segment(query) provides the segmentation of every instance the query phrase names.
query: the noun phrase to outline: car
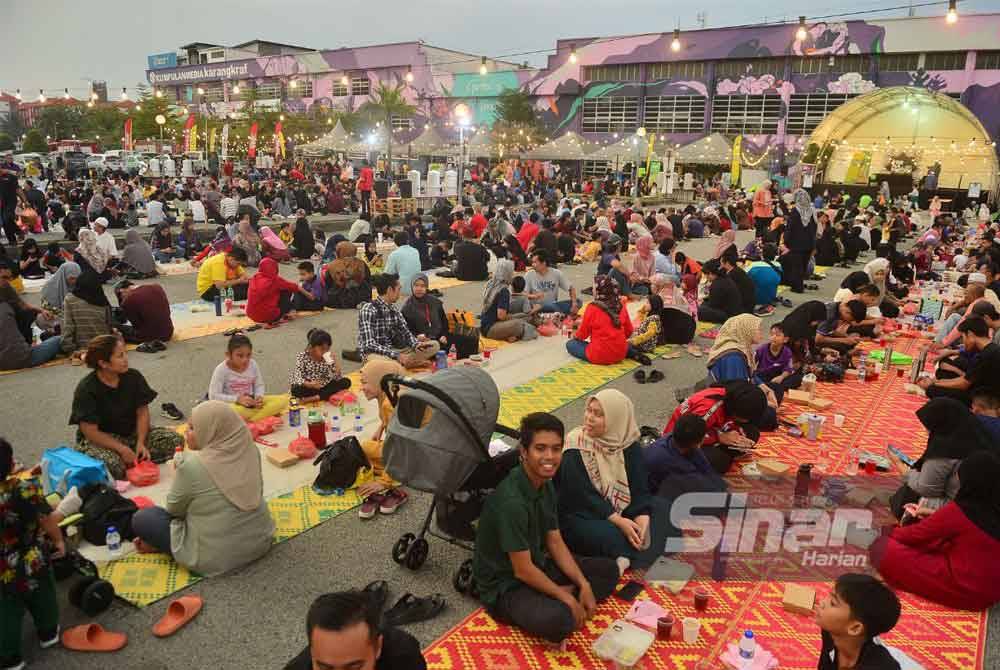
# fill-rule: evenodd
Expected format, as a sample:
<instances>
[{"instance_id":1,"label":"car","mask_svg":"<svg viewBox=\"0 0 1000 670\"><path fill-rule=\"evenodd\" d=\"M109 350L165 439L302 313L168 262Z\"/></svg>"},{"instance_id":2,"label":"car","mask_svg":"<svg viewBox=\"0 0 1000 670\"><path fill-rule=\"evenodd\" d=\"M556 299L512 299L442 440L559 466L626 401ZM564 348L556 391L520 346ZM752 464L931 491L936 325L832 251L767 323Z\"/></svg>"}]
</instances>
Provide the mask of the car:
<instances>
[{"instance_id":1,"label":"car","mask_svg":"<svg viewBox=\"0 0 1000 670\"><path fill-rule=\"evenodd\" d=\"M15 154L12 158L13 162L22 169L27 166L29 162L36 161L44 166L45 162L41 154L32 152L27 153Z\"/></svg>"},{"instance_id":2,"label":"car","mask_svg":"<svg viewBox=\"0 0 1000 670\"><path fill-rule=\"evenodd\" d=\"M59 170L65 169L70 178L83 177L88 174L87 155L79 151L67 151L58 153L54 160L54 169Z\"/></svg>"},{"instance_id":3,"label":"car","mask_svg":"<svg viewBox=\"0 0 1000 670\"><path fill-rule=\"evenodd\" d=\"M97 172L104 172L107 168L104 154L90 154L86 159L86 167Z\"/></svg>"},{"instance_id":4,"label":"car","mask_svg":"<svg viewBox=\"0 0 1000 670\"><path fill-rule=\"evenodd\" d=\"M128 154L123 157L120 168L130 175L144 175L148 167L148 163L136 154Z\"/></svg>"}]
</instances>

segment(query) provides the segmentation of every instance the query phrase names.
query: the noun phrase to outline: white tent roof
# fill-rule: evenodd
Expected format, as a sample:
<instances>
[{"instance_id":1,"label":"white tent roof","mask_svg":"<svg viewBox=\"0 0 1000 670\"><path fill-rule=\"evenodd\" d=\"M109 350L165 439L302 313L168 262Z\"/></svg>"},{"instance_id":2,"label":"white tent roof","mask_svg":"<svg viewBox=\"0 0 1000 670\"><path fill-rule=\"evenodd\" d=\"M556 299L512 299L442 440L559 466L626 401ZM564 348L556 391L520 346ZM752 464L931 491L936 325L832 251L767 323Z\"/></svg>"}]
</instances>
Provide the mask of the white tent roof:
<instances>
[{"instance_id":1,"label":"white tent roof","mask_svg":"<svg viewBox=\"0 0 1000 670\"><path fill-rule=\"evenodd\" d=\"M455 145L443 137L434 126L430 126L423 133L407 144L411 156L438 156L445 155L450 152Z\"/></svg>"},{"instance_id":2,"label":"white tent roof","mask_svg":"<svg viewBox=\"0 0 1000 670\"><path fill-rule=\"evenodd\" d=\"M575 133L571 131L547 143L522 154L522 159L537 160L581 160L585 158L590 158L588 154L594 150L594 145Z\"/></svg>"},{"instance_id":3,"label":"white tent roof","mask_svg":"<svg viewBox=\"0 0 1000 670\"><path fill-rule=\"evenodd\" d=\"M369 153L375 151L380 151L385 147L387 139L387 133L383 127L377 133L366 133L362 135L360 139L355 141L348 146L346 151L350 153Z\"/></svg>"},{"instance_id":4,"label":"white tent roof","mask_svg":"<svg viewBox=\"0 0 1000 670\"><path fill-rule=\"evenodd\" d=\"M331 151L346 151L350 145L356 141L346 130L343 126L340 119L330 132L312 142L298 146L299 150L307 153Z\"/></svg>"},{"instance_id":5,"label":"white tent roof","mask_svg":"<svg viewBox=\"0 0 1000 670\"><path fill-rule=\"evenodd\" d=\"M684 146L677 150L676 162L683 164L699 164L720 165L729 164L732 159L732 143L724 136L718 133L714 133Z\"/></svg>"},{"instance_id":6,"label":"white tent roof","mask_svg":"<svg viewBox=\"0 0 1000 670\"><path fill-rule=\"evenodd\" d=\"M647 144L645 140L635 137L630 136L622 140L601 147L592 152L587 155L587 160L621 162L641 159L647 153Z\"/></svg>"},{"instance_id":7,"label":"white tent roof","mask_svg":"<svg viewBox=\"0 0 1000 670\"><path fill-rule=\"evenodd\" d=\"M489 132L476 132L471 138L466 140L466 149L467 153L470 158L489 158L495 154L496 150L491 140Z\"/></svg>"}]
</instances>

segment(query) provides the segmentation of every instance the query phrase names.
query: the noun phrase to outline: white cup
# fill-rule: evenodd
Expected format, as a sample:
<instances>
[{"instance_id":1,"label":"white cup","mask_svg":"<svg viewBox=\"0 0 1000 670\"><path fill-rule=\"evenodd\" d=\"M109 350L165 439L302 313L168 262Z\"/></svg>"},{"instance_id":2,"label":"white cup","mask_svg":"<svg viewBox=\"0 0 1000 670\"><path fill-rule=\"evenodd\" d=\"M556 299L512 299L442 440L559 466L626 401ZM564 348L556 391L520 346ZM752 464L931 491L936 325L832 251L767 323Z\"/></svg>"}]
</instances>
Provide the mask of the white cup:
<instances>
[{"instance_id":1,"label":"white cup","mask_svg":"<svg viewBox=\"0 0 1000 670\"><path fill-rule=\"evenodd\" d=\"M841 414L834 414L834 426L838 428L843 427L845 420L845 415Z\"/></svg>"},{"instance_id":2,"label":"white cup","mask_svg":"<svg viewBox=\"0 0 1000 670\"><path fill-rule=\"evenodd\" d=\"M694 643L697 641L700 629L700 619L692 617L686 617L682 620L683 636L684 643Z\"/></svg>"}]
</instances>

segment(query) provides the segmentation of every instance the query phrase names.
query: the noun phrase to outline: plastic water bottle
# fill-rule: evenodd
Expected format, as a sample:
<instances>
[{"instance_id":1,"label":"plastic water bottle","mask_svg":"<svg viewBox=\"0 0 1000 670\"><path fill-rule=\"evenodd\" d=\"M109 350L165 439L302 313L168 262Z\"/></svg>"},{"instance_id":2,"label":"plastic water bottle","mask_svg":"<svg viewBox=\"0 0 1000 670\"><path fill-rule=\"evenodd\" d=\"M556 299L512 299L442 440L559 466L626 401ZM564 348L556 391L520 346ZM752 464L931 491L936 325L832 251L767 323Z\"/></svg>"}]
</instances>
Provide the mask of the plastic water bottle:
<instances>
[{"instance_id":1,"label":"plastic water bottle","mask_svg":"<svg viewBox=\"0 0 1000 670\"><path fill-rule=\"evenodd\" d=\"M340 439L341 435L341 425L340 421L341 417L339 412L334 412L331 419L331 425L332 441L336 441Z\"/></svg>"},{"instance_id":2,"label":"plastic water bottle","mask_svg":"<svg viewBox=\"0 0 1000 670\"><path fill-rule=\"evenodd\" d=\"M446 369L448 365L447 354L443 351L438 351L436 355L436 370Z\"/></svg>"},{"instance_id":3,"label":"plastic water bottle","mask_svg":"<svg viewBox=\"0 0 1000 670\"><path fill-rule=\"evenodd\" d=\"M458 356L457 351L456 345L452 344L448 352L448 363L449 367L455 365Z\"/></svg>"},{"instance_id":4,"label":"plastic water bottle","mask_svg":"<svg viewBox=\"0 0 1000 670\"><path fill-rule=\"evenodd\" d=\"M183 460L183 446L178 446L175 450L172 460L172 466L175 471L179 468Z\"/></svg>"},{"instance_id":5,"label":"plastic water bottle","mask_svg":"<svg viewBox=\"0 0 1000 670\"><path fill-rule=\"evenodd\" d=\"M741 638L738 646L740 656L745 659L751 659L754 655L756 646L756 642L752 630L746 630Z\"/></svg>"},{"instance_id":6,"label":"plastic water bottle","mask_svg":"<svg viewBox=\"0 0 1000 670\"><path fill-rule=\"evenodd\" d=\"M362 433L364 428L362 422L362 418L361 414L355 414L355 423L354 428L355 432L359 434Z\"/></svg>"},{"instance_id":7,"label":"plastic water bottle","mask_svg":"<svg viewBox=\"0 0 1000 670\"><path fill-rule=\"evenodd\" d=\"M116 558L120 556L122 552L121 537L116 527L114 526L108 526L106 536L106 546L111 555Z\"/></svg>"}]
</instances>

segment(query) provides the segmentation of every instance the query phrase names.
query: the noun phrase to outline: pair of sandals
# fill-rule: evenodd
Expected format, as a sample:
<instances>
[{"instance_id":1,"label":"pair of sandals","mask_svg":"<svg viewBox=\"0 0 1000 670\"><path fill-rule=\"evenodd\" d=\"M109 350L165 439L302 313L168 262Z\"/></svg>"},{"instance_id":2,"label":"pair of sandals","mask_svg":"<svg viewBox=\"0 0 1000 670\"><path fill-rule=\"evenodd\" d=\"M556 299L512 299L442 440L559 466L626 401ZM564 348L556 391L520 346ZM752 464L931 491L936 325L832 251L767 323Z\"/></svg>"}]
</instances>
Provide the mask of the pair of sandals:
<instances>
[{"instance_id":1,"label":"pair of sandals","mask_svg":"<svg viewBox=\"0 0 1000 670\"><path fill-rule=\"evenodd\" d=\"M245 333L254 332L263 328L264 326L260 324L255 324L246 328L236 328L228 330L223 332L222 335L226 337L231 337L238 333Z\"/></svg>"},{"instance_id":2,"label":"pair of sandals","mask_svg":"<svg viewBox=\"0 0 1000 670\"><path fill-rule=\"evenodd\" d=\"M442 594L435 594L422 598L417 597L410 593L404 593L389 610L383 610L388 599L389 585L384 579L369 583L362 591L368 595L374 608L381 613L382 626L397 627L429 620L435 617L443 611L447 604Z\"/></svg>"},{"instance_id":3,"label":"pair of sandals","mask_svg":"<svg viewBox=\"0 0 1000 670\"><path fill-rule=\"evenodd\" d=\"M168 348L166 346L161 340L154 340L142 343L137 347L137 351L141 353L156 353L164 351Z\"/></svg>"},{"instance_id":4,"label":"pair of sandals","mask_svg":"<svg viewBox=\"0 0 1000 670\"><path fill-rule=\"evenodd\" d=\"M647 376L646 371L640 368L633 373L633 376L636 382L640 384L655 383L662 381L665 377L661 371L653 369Z\"/></svg>"}]
</instances>

